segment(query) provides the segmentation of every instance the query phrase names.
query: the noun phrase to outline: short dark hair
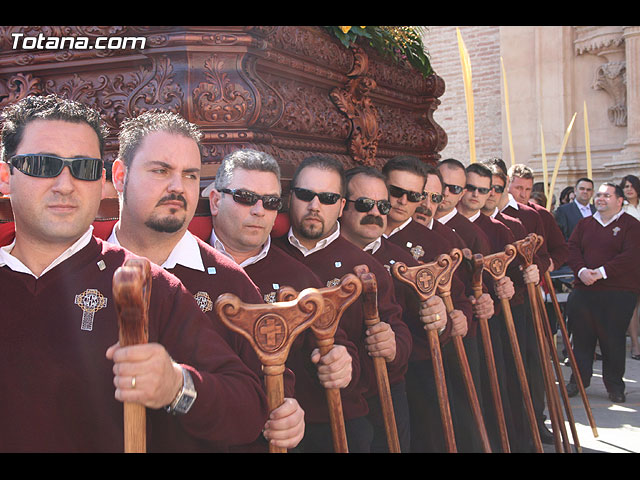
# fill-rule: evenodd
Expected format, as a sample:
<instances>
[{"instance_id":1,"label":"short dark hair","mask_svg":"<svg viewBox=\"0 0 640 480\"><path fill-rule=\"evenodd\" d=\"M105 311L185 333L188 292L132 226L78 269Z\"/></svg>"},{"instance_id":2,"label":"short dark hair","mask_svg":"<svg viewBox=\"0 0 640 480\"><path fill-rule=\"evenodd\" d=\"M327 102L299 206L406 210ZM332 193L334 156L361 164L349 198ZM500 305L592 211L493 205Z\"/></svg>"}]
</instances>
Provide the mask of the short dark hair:
<instances>
[{"instance_id":1,"label":"short dark hair","mask_svg":"<svg viewBox=\"0 0 640 480\"><path fill-rule=\"evenodd\" d=\"M346 194L346 186L345 171L341 162L332 157L321 155L314 155L304 159L298 166L295 171L291 180L290 185L291 189L297 187L297 180L301 171L308 167L313 167L325 170L333 171L339 175L340 179L340 193L343 198Z\"/></svg>"},{"instance_id":2,"label":"short dark hair","mask_svg":"<svg viewBox=\"0 0 640 480\"><path fill-rule=\"evenodd\" d=\"M105 139L109 133L106 123L102 119L99 112L88 106L76 101L62 98L54 94L43 96L27 96L14 104L6 107L2 113L2 126L0 151L2 160L7 161L14 156L21 141L27 124L35 120L60 120L72 123L86 123L95 131L99 144L100 156L104 158L104 149Z\"/></svg>"},{"instance_id":3,"label":"short dark hair","mask_svg":"<svg viewBox=\"0 0 640 480\"><path fill-rule=\"evenodd\" d=\"M616 184L612 182L605 182L601 185L608 186L614 188L615 194L617 198L623 198L624 200L624 193L622 187L618 184Z\"/></svg>"},{"instance_id":4,"label":"short dark hair","mask_svg":"<svg viewBox=\"0 0 640 480\"><path fill-rule=\"evenodd\" d=\"M442 166L446 166L447 168L454 169L459 169L467 171L464 165L461 161L460 161L454 158L448 158L443 160L438 163L438 168Z\"/></svg>"},{"instance_id":5,"label":"short dark hair","mask_svg":"<svg viewBox=\"0 0 640 480\"><path fill-rule=\"evenodd\" d=\"M401 155L389 159L382 168L382 172L385 177L388 178L390 171L404 171L409 172L424 178L426 183L427 176L430 172L430 166L422 161L417 157L410 155Z\"/></svg>"},{"instance_id":6,"label":"short dark hair","mask_svg":"<svg viewBox=\"0 0 640 480\"><path fill-rule=\"evenodd\" d=\"M620 185L620 187L624 189L624 187L625 183L629 182L639 196L640 194L640 180L637 176L629 174L622 178Z\"/></svg>"},{"instance_id":7,"label":"short dark hair","mask_svg":"<svg viewBox=\"0 0 640 480\"><path fill-rule=\"evenodd\" d=\"M160 131L181 135L194 140L200 151L202 134L197 126L178 114L166 111L152 110L133 118L126 119L122 122L119 137L119 157L128 168L133 158L141 143L149 134Z\"/></svg>"},{"instance_id":8,"label":"short dark hair","mask_svg":"<svg viewBox=\"0 0 640 480\"><path fill-rule=\"evenodd\" d=\"M483 177L489 178L490 182L492 177L492 173L489 168L479 163L471 163L466 169L466 173L474 173Z\"/></svg>"},{"instance_id":9,"label":"short dark hair","mask_svg":"<svg viewBox=\"0 0 640 480\"><path fill-rule=\"evenodd\" d=\"M583 181L591 183L593 187L594 183L593 180L587 177L580 177L575 183L576 188L578 184Z\"/></svg>"},{"instance_id":10,"label":"short dark hair","mask_svg":"<svg viewBox=\"0 0 640 480\"><path fill-rule=\"evenodd\" d=\"M488 168L491 172L492 176L496 176L502 180L506 186L507 182L507 171L506 166L502 160L496 157L487 160L480 163Z\"/></svg>"}]
</instances>

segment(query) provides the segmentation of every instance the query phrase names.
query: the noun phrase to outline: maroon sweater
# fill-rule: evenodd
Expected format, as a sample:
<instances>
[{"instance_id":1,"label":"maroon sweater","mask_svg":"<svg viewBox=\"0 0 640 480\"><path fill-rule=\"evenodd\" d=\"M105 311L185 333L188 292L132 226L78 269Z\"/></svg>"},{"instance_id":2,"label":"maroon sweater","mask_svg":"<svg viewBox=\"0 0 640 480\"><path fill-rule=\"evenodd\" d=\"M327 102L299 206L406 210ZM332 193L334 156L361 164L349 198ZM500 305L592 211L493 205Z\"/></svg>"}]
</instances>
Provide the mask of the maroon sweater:
<instances>
[{"instance_id":1,"label":"maroon sweater","mask_svg":"<svg viewBox=\"0 0 640 480\"><path fill-rule=\"evenodd\" d=\"M298 249L290 244L286 235L276 240L278 246L308 267L325 283L340 278L348 273L352 273L355 266L366 264L376 277L378 292L378 310L381 321L388 323L395 333L396 347L396 358L387 364L389 378L397 381L405 375L412 346L411 335L407 326L402 320L402 310L396 299L391 275L382 265L369 254L363 251L341 236L326 247L305 257ZM363 315L363 304L358 298L343 314L340 324L350 340L358 347L360 362L360 382L366 397L377 395L377 385L372 361L364 345L365 327ZM348 418L346 405L344 418Z\"/></svg>"},{"instance_id":2,"label":"maroon sweater","mask_svg":"<svg viewBox=\"0 0 640 480\"><path fill-rule=\"evenodd\" d=\"M408 253L418 262L427 263L434 261L440 254L448 254L454 247L444 236L415 221L411 221L401 230L388 237L389 241L398 246ZM468 335L474 336L476 332L477 320L473 317L471 304L467 296L472 294L469 274L461 264L457 269L452 279L451 290L451 298L456 309L463 311L467 319L468 329Z\"/></svg>"},{"instance_id":3,"label":"maroon sweater","mask_svg":"<svg viewBox=\"0 0 640 480\"><path fill-rule=\"evenodd\" d=\"M568 256L568 245L560 228L557 223L553 214L543 207L534 203L529 202L527 205L536 210L542 221L545 233L545 245L550 257L553 262L556 269L559 268L566 263Z\"/></svg>"},{"instance_id":4,"label":"maroon sweater","mask_svg":"<svg viewBox=\"0 0 640 480\"><path fill-rule=\"evenodd\" d=\"M478 253L485 255L491 253L490 243L485 233L461 213L457 212L445 225L449 227L461 237L473 253Z\"/></svg>"},{"instance_id":5,"label":"maroon sweater","mask_svg":"<svg viewBox=\"0 0 640 480\"><path fill-rule=\"evenodd\" d=\"M545 234L544 225L540 216L534 209L518 202L518 210L509 205L501 213L517 219L521 221L525 229L527 234L533 233L544 236ZM537 251L534 261L539 268L541 279L543 274L547 271L550 265L550 256L547 250L545 241Z\"/></svg>"},{"instance_id":6,"label":"maroon sweater","mask_svg":"<svg viewBox=\"0 0 640 480\"><path fill-rule=\"evenodd\" d=\"M567 262L573 271L575 276L574 286L579 289L592 290L619 290L640 293L640 254L640 222L627 213L623 213L617 220L604 227L592 216L584 218L578 222L569 240L569 257ZM578 277L579 270L584 267L594 269L602 266L605 268L607 278L598 280L590 286L584 285Z\"/></svg>"},{"instance_id":7,"label":"maroon sweater","mask_svg":"<svg viewBox=\"0 0 640 480\"><path fill-rule=\"evenodd\" d=\"M255 263L243 268L258 287L266 301L275 301L275 294L280 287L289 286L299 292L307 288L321 288L325 286L309 268L272 243L267 256ZM292 346L286 365L296 374L295 396L305 412L305 421L312 423L325 423L329 421L329 415L325 392L317 377L317 366L310 361L311 351L318 346L311 330L306 330L296 340ZM345 403L349 402L355 404L351 410L358 411L363 404L363 391L359 385L360 367L358 352L354 343L348 340L346 333L339 326L334 337L335 344L344 345L352 358L352 382L341 392Z\"/></svg>"},{"instance_id":8,"label":"maroon sweater","mask_svg":"<svg viewBox=\"0 0 640 480\"><path fill-rule=\"evenodd\" d=\"M0 416L0 451L61 452L123 452L123 404L114 398L113 363L105 357L106 349L118 340L118 324L112 292L113 273L132 253L93 237L89 245L37 279L30 274L18 273L5 266L0 269L0 300L7 314L3 319L2 346L0 350L0 376L5 384L2 395L5 413ZM179 279L152 264L152 289L149 316L149 341L162 344L176 362L189 366L199 396L186 416L171 416L164 411L147 409L148 427L147 443L149 451L158 451L177 446L172 438L162 438L162 432L173 431L166 423L178 422L190 435L209 444L209 450L227 451L227 445L249 443L259 435L268 414L267 402L259 379L240 359L214 329ZM106 307L96 310L91 331L81 329L82 309L75 303L77 296L89 289L95 289L106 298ZM97 264L101 259L107 267L102 271Z\"/></svg>"},{"instance_id":9,"label":"maroon sweater","mask_svg":"<svg viewBox=\"0 0 640 480\"><path fill-rule=\"evenodd\" d=\"M511 305L519 305L524 303L526 287L524 283L523 273L519 270L522 264L522 260L520 256L516 254L516 258L511 263L507 271L507 275L510 277L514 284L515 294L511 301ZM495 219L505 225L511 232L514 238L514 241L520 240L525 238L527 234L525 228L520 220L500 212L495 215Z\"/></svg>"}]
</instances>

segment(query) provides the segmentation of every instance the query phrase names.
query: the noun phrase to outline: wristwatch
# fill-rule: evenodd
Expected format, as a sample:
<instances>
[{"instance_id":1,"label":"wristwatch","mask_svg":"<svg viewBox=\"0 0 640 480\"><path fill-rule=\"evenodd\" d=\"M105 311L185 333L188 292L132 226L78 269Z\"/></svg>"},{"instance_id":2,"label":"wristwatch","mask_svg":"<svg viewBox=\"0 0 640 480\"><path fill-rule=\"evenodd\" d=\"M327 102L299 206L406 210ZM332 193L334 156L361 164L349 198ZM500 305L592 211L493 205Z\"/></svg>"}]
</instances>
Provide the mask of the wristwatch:
<instances>
[{"instance_id":1,"label":"wristwatch","mask_svg":"<svg viewBox=\"0 0 640 480\"><path fill-rule=\"evenodd\" d=\"M186 414L190 409L195 401L197 394L192 378L188 370L182 367L183 383L182 387L170 405L166 406L165 410L169 413L176 415Z\"/></svg>"}]
</instances>

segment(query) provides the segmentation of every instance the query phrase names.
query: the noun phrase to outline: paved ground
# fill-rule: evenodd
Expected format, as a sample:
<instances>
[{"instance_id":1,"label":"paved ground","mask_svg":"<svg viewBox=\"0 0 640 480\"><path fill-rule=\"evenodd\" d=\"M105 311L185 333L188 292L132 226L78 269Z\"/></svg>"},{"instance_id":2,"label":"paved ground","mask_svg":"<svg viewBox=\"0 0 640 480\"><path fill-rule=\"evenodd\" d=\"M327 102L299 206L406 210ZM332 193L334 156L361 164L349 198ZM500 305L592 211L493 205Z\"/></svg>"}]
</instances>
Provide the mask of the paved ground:
<instances>
[{"instance_id":1,"label":"paved ground","mask_svg":"<svg viewBox=\"0 0 640 480\"><path fill-rule=\"evenodd\" d=\"M624 378L626 386L626 403L616 404L609 400L602 379L602 361L594 361L594 375L590 385L586 390L588 400L594 419L598 435L595 437L590 424L582 398L580 394L570 399L571 409L575 421L577 437L583 453L640 453L640 361L631 359L630 354L630 339L627 337L626 370ZM565 381L569 380L571 373L570 366L563 366L562 371ZM568 422L564 421L571 444L575 445ZM551 453L556 451L554 445L544 445L545 453ZM558 350L562 351L562 341L558 339ZM567 416L563 409L565 420ZM547 419L547 426L551 425Z\"/></svg>"}]
</instances>

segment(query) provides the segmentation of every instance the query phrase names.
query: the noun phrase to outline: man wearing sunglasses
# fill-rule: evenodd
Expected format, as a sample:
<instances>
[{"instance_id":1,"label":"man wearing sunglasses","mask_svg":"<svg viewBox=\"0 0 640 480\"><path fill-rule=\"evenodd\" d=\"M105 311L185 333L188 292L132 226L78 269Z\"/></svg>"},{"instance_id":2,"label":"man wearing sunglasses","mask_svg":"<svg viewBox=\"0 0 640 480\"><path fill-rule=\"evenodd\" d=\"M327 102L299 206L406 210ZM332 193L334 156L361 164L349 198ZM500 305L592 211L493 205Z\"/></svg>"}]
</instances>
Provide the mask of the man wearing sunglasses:
<instances>
[{"instance_id":1,"label":"man wearing sunglasses","mask_svg":"<svg viewBox=\"0 0 640 480\"><path fill-rule=\"evenodd\" d=\"M402 262L410 266L418 265L417 261L407 252L383 237L390 208L389 195L384 176L377 170L370 167L356 167L346 171L346 181L347 202L340 218L341 232L345 238L363 250L368 252L389 270L395 262ZM414 291L404 283L394 278L396 298L404 311L402 317L412 335L412 350L410 359L425 358L430 351L426 341L425 329L439 330L441 342L448 340L450 328L445 332L447 321L446 309L441 299L435 296L424 302L420 302ZM390 378L390 384L401 448L403 452L412 451L409 407L405 383L405 372L399 372L396 376ZM369 398L370 416L375 432L372 452L387 452L384 427L378 396L372 394ZM421 402L423 411L425 403Z\"/></svg>"},{"instance_id":2,"label":"man wearing sunglasses","mask_svg":"<svg viewBox=\"0 0 640 480\"><path fill-rule=\"evenodd\" d=\"M158 451L171 444L173 432L180 431L193 442L204 442L223 450L229 444L249 442L259 434L268 414L266 399L258 377L248 369L214 329L178 280L153 264L149 320L149 343L125 347L118 344L118 322L112 287L114 273L133 253L93 237L91 224L97 215L104 183L101 163L106 129L98 113L81 104L51 95L44 97L27 97L3 111L2 153L4 162L0 163L0 186L10 194L16 226L14 243L0 249L0 301L10 314L3 323L0 375L12 388L4 392L5 414L0 415L1 451L122 452L124 439L121 401L145 405L151 430L146 442L150 451Z\"/></svg>"},{"instance_id":3,"label":"man wearing sunglasses","mask_svg":"<svg viewBox=\"0 0 640 480\"><path fill-rule=\"evenodd\" d=\"M400 156L391 159L384 165L382 171L387 180L392 205L385 234L389 240L409 252L419 261L428 262L435 260L441 253L449 253L454 246L446 237L412 219L422 199L416 194L411 202L407 193L394 197L394 190L391 186L397 187L397 195L403 190L417 192L424 189L427 182L433 174L433 167L429 166L412 156ZM452 288L452 294L456 310L450 318L452 325L452 335L463 335L463 342L466 346L469 365L480 397L480 373L475 335L476 316L486 315L489 319L493 314L493 302L490 296L484 292L479 299L472 298L470 278L463 269L457 269L454 278L458 280ZM474 426L462 375L458 365L457 356L451 344L446 344L443 349L443 356L451 400L457 407L451 410L455 412L454 425L459 451L481 451L480 439ZM421 372L415 371L416 393L415 399L429 391L430 380ZM434 443L426 444L413 434L413 430L429 435L424 427L431 424L426 420L421 426L425 429L412 428L412 436L421 448L430 449L434 447ZM411 392L409 376L407 381L408 391Z\"/></svg>"},{"instance_id":4,"label":"man wearing sunglasses","mask_svg":"<svg viewBox=\"0 0 640 480\"><path fill-rule=\"evenodd\" d=\"M534 256L534 263L520 274L511 275L516 292L510 303L516 330L528 380L539 431L542 442L548 444L553 444L554 440L553 434L548 430L545 424L545 390L538 356L536 334L533 328L533 323L527 297L525 281L537 284L539 280L539 271L543 268L548 267L548 256L543 246ZM517 241L524 239L531 229L541 226L541 222L536 213L533 209L512 200L507 188L509 181L507 174L507 168L503 160L499 158L492 158L481 163L491 170L492 176L492 190L488 196L482 212L509 227ZM524 410L520 416L516 414L513 418L525 425ZM513 262L517 264L521 261L517 259ZM521 405L514 401L515 406ZM511 215L506 212L516 214Z\"/></svg>"},{"instance_id":5,"label":"man wearing sunglasses","mask_svg":"<svg viewBox=\"0 0 640 480\"><path fill-rule=\"evenodd\" d=\"M203 190L202 196L209 198L213 226L209 242L217 249L229 257L243 269L259 289L265 302L275 302L278 288L288 286L300 291L310 287L318 288L324 286L313 272L272 243L270 235L278 213L282 207L280 167L275 159L267 153L250 149L236 150L224 157L218 169L215 180ZM347 339L343 330L338 328L334 346L330 352L321 357L312 339L312 332L307 330L296 340L287 360L287 366L294 371L296 378L296 399L303 406L307 430L298 451L313 452L313 439L316 429L328 430L328 412L324 388L341 388L348 392L355 389L359 372L357 351L354 344ZM270 426L274 431L285 429L270 421Z\"/></svg>"},{"instance_id":6,"label":"man wearing sunglasses","mask_svg":"<svg viewBox=\"0 0 640 480\"><path fill-rule=\"evenodd\" d=\"M377 390L371 355L385 358L390 377L394 378L405 370L411 348L411 336L401 318L402 311L396 300L392 281L388 273L379 262L341 236L341 227L338 220L346 203L344 168L340 162L330 157L314 156L302 161L294 173L291 183L292 192L289 203L289 212L291 227L288 233L276 241L285 251L312 269L327 286L334 285L345 275L352 272L355 266L366 264L376 276L378 289L378 308L381 322L373 327L366 327L363 316L363 308L360 298L346 309L339 324L358 348L361 372L359 386L363 394L370 397ZM370 452L373 438L373 426L366 416L369 408L365 401L363 408L354 409L350 396L342 394L349 451Z\"/></svg>"},{"instance_id":7,"label":"man wearing sunglasses","mask_svg":"<svg viewBox=\"0 0 640 480\"><path fill-rule=\"evenodd\" d=\"M452 158L441 161L438 165L438 169L443 179L444 195L444 199L438 206L435 216L436 220L443 224L448 226L461 236L469 248L472 252L487 255L490 251L489 241L485 234L465 217L458 212L458 206L465 192L466 184L466 177L465 166L459 161Z\"/></svg>"}]
</instances>

